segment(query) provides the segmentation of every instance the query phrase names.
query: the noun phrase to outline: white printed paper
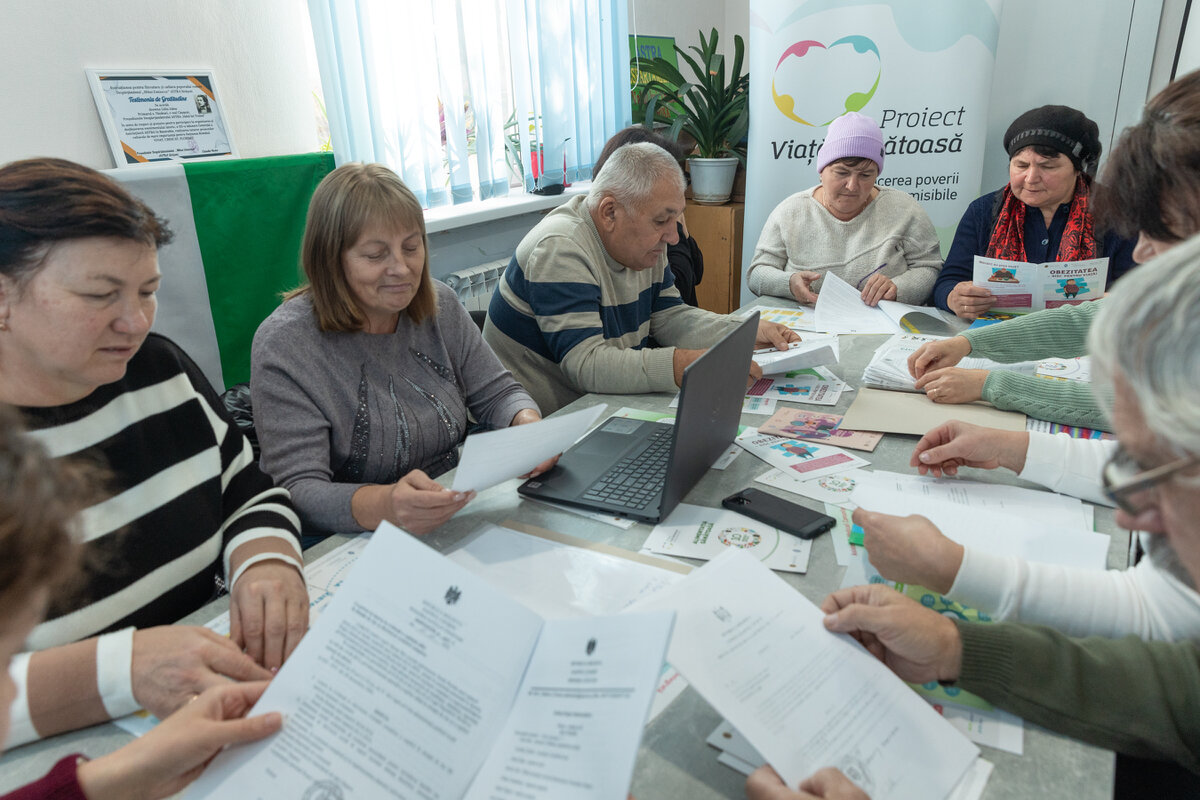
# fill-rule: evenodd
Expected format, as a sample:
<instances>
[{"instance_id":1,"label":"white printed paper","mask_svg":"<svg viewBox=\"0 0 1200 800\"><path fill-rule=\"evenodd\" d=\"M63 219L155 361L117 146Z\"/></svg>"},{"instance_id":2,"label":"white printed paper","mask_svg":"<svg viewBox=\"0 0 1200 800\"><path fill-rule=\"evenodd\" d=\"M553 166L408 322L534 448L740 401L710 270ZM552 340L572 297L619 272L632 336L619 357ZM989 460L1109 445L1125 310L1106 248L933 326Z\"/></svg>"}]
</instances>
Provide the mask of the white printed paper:
<instances>
[{"instance_id":1,"label":"white printed paper","mask_svg":"<svg viewBox=\"0 0 1200 800\"><path fill-rule=\"evenodd\" d=\"M528 798L623 798L627 791L643 723L660 670L672 623L668 617L629 616L546 621L409 535L384 522L327 609L277 675L251 713L282 712L288 720L282 731L263 741L223 750L189 791L188 797L278 798L325 795L360 799L486 797L502 784Z\"/></svg>"},{"instance_id":2,"label":"white printed paper","mask_svg":"<svg viewBox=\"0 0 1200 800\"><path fill-rule=\"evenodd\" d=\"M545 461L563 452L588 431L606 408L603 403L575 412L534 422L471 435L466 438L459 463L455 471L452 489L457 492L479 491L524 474Z\"/></svg>"},{"instance_id":3,"label":"white printed paper","mask_svg":"<svg viewBox=\"0 0 1200 800\"><path fill-rule=\"evenodd\" d=\"M643 549L670 556L710 560L730 548L740 549L752 555L773 570L797 573L806 573L813 543L730 510L711 508L682 503L664 520L655 526L643 545Z\"/></svg>"},{"instance_id":4,"label":"white printed paper","mask_svg":"<svg viewBox=\"0 0 1200 800\"><path fill-rule=\"evenodd\" d=\"M947 723L895 675L850 637L825 631L819 608L745 552L730 549L683 580L634 607L676 610L676 624L668 658L710 704L746 737L791 787L822 767L835 765L872 797L913 800L945 797L955 787L979 754L978 748Z\"/></svg>"},{"instance_id":5,"label":"white printed paper","mask_svg":"<svg viewBox=\"0 0 1200 800\"><path fill-rule=\"evenodd\" d=\"M880 308L866 305L861 298L861 292L833 273L827 272L823 277L816 305L816 330L823 332L841 334L868 334L895 333L899 328Z\"/></svg>"}]
</instances>

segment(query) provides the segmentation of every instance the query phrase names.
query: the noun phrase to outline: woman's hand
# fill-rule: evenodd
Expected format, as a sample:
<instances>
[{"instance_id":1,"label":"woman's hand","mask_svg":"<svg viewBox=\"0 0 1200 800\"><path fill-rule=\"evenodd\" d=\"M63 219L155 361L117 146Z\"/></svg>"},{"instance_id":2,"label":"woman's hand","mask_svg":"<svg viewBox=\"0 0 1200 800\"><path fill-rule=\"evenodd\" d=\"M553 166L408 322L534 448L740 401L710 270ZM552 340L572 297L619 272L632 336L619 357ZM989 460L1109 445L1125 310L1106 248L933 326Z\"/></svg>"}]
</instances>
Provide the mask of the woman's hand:
<instances>
[{"instance_id":1,"label":"woman's hand","mask_svg":"<svg viewBox=\"0 0 1200 800\"><path fill-rule=\"evenodd\" d=\"M230 602L230 638L256 662L269 670L277 670L290 655L307 631L309 608L308 591L302 575L293 565L277 560L267 560L249 566L232 588Z\"/></svg>"},{"instance_id":2,"label":"woman's hand","mask_svg":"<svg viewBox=\"0 0 1200 800\"><path fill-rule=\"evenodd\" d=\"M811 288L811 284L822 277L821 273L810 271L798 271L791 274L789 278L789 289L794 299L799 303L813 305L817 302L818 292Z\"/></svg>"},{"instance_id":3,"label":"woman's hand","mask_svg":"<svg viewBox=\"0 0 1200 800\"><path fill-rule=\"evenodd\" d=\"M196 695L212 687L227 685L231 682L269 679L272 674L246 654L229 638L221 636L206 628L194 626L172 625L138 630L133 634L132 673L132 686L134 697L144 708L160 718L165 718Z\"/></svg>"},{"instance_id":4,"label":"woman's hand","mask_svg":"<svg viewBox=\"0 0 1200 800\"><path fill-rule=\"evenodd\" d=\"M863 303L872 307L877 306L880 300L896 300L898 290L892 279L880 272L870 276L863 287L861 293Z\"/></svg>"},{"instance_id":5,"label":"woman's hand","mask_svg":"<svg viewBox=\"0 0 1200 800\"><path fill-rule=\"evenodd\" d=\"M523 409L515 415L510 423L510 426L525 424L541 421L540 413L536 410L532 409ZM523 479L537 476L547 471L555 466L561 454L560 453L536 466L529 472L520 476Z\"/></svg>"},{"instance_id":6,"label":"woman's hand","mask_svg":"<svg viewBox=\"0 0 1200 800\"><path fill-rule=\"evenodd\" d=\"M111 754L79 765L76 776L84 793L90 800L150 800L174 795L198 777L208 763L227 745L260 740L278 731L282 725L282 716L277 712L248 718L244 716L263 693L268 683L263 681L209 688L145 735Z\"/></svg>"},{"instance_id":7,"label":"woman's hand","mask_svg":"<svg viewBox=\"0 0 1200 800\"><path fill-rule=\"evenodd\" d=\"M917 515L902 517L868 511L860 507L853 514L853 521L864 530L863 542L870 561L885 579L921 586L943 594L949 591L954 582L963 558L963 547L947 538L927 518Z\"/></svg>"},{"instance_id":8,"label":"woman's hand","mask_svg":"<svg viewBox=\"0 0 1200 800\"><path fill-rule=\"evenodd\" d=\"M909 371L914 379L920 379L927 372L955 365L970 353L972 349L970 342L964 336L956 336L946 339L929 342L923 345L909 357L907 363Z\"/></svg>"},{"instance_id":9,"label":"woman's hand","mask_svg":"<svg viewBox=\"0 0 1200 800\"><path fill-rule=\"evenodd\" d=\"M868 795L852 782L838 769L831 767L822 768L800 783L799 791L790 789L785 785L781 777L768 765L764 765L749 776L746 782L746 792L747 800L870 800Z\"/></svg>"},{"instance_id":10,"label":"woman's hand","mask_svg":"<svg viewBox=\"0 0 1200 800\"><path fill-rule=\"evenodd\" d=\"M947 304L951 311L961 318L972 321L990 309L995 304L995 298L988 289L974 285L971 281L964 281L957 284L947 298Z\"/></svg>"},{"instance_id":11,"label":"woman's hand","mask_svg":"<svg viewBox=\"0 0 1200 800\"><path fill-rule=\"evenodd\" d=\"M476 492L455 492L439 484L420 470L411 470L390 488L388 520L407 531L418 536L426 535L447 521L475 497Z\"/></svg>"},{"instance_id":12,"label":"woman's hand","mask_svg":"<svg viewBox=\"0 0 1200 800\"><path fill-rule=\"evenodd\" d=\"M964 369L953 367L949 367L925 373L915 384L916 389L924 391L929 399L936 403L947 404L957 404L973 402L981 399L984 385L989 374L988 370Z\"/></svg>"},{"instance_id":13,"label":"woman's hand","mask_svg":"<svg viewBox=\"0 0 1200 800\"><path fill-rule=\"evenodd\" d=\"M953 420L929 430L918 442L910 460L910 466L916 467L922 475L931 474L937 477L957 475L958 467L965 466L986 469L1007 468L1017 473L1023 471L1029 444L1029 433L1022 431L1002 431Z\"/></svg>"}]
</instances>

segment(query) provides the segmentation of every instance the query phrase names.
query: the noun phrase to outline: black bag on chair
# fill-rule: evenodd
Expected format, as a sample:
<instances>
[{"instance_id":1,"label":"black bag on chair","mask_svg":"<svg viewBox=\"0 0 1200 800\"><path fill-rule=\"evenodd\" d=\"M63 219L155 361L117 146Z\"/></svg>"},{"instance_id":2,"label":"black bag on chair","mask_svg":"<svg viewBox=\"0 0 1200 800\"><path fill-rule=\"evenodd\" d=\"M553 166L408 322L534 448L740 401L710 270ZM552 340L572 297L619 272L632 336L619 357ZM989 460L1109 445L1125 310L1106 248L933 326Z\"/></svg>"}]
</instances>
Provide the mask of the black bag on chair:
<instances>
[{"instance_id":1,"label":"black bag on chair","mask_svg":"<svg viewBox=\"0 0 1200 800\"><path fill-rule=\"evenodd\" d=\"M253 412L250 388L248 381L233 385L221 395L221 399L230 416L251 444L254 460L258 460L260 456L260 448L253 421Z\"/></svg>"}]
</instances>

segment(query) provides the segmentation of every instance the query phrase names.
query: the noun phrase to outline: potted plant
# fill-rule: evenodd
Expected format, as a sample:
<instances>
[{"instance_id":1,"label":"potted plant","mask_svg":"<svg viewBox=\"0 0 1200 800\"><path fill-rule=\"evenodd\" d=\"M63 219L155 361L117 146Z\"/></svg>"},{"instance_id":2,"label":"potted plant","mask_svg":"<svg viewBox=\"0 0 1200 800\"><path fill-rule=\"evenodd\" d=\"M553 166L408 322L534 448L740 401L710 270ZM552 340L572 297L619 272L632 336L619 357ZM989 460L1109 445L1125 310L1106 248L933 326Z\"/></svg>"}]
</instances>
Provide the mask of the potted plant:
<instances>
[{"instance_id":1,"label":"potted plant","mask_svg":"<svg viewBox=\"0 0 1200 800\"><path fill-rule=\"evenodd\" d=\"M749 75L742 72L745 42L735 34L735 55L727 75L725 57L717 51L718 35L715 27L708 38L699 32L700 46L690 46L699 58L694 58L676 44L675 50L681 62L685 63L694 77L688 78L663 58L633 57L631 66L654 76L642 88L638 101L645 107L645 128L654 129L656 119L669 121L665 135L674 141L682 130L696 140L695 151L689 158L693 198L698 203L719 204L728 201L738 163L745 164L745 140L749 122Z\"/></svg>"}]
</instances>

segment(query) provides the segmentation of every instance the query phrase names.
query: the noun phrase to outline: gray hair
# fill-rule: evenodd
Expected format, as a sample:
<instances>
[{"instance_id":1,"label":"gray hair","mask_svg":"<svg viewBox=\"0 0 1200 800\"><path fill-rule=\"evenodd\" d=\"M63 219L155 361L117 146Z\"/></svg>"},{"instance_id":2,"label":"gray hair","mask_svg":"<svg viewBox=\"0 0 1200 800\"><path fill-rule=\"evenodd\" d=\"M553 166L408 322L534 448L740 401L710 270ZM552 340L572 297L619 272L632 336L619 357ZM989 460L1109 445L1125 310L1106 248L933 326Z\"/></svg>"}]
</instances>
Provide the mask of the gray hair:
<instances>
[{"instance_id":1,"label":"gray hair","mask_svg":"<svg viewBox=\"0 0 1200 800\"><path fill-rule=\"evenodd\" d=\"M1147 425L1162 442L1182 455L1200 455L1200 312L1200 235L1196 235L1165 253L1140 266L1121 279L1111 296L1107 297L1090 330L1088 348L1091 355L1094 385L1101 389L1119 375L1133 393Z\"/></svg>"},{"instance_id":2,"label":"gray hair","mask_svg":"<svg viewBox=\"0 0 1200 800\"><path fill-rule=\"evenodd\" d=\"M611 196L627 210L643 206L654 193L659 184L669 180L682 196L687 184L678 164L672 155L658 145L648 142L640 142L621 146L612 153L592 182L586 201L589 210L594 212L605 197Z\"/></svg>"}]
</instances>

